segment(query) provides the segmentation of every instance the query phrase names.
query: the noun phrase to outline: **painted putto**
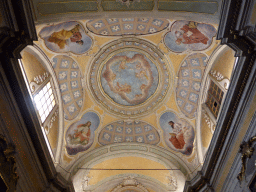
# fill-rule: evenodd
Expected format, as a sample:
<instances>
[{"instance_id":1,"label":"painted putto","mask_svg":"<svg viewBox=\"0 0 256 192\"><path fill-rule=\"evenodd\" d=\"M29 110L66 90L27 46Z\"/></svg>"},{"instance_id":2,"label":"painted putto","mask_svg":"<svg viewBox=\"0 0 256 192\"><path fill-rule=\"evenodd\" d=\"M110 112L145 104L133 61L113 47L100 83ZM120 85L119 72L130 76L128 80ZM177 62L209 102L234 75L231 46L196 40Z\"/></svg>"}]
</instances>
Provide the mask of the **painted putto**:
<instances>
[{"instance_id":1,"label":"painted putto","mask_svg":"<svg viewBox=\"0 0 256 192\"><path fill-rule=\"evenodd\" d=\"M166 45L171 51L176 52L183 52L187 50L199 51L203 50L207 48L212 44L212 40L216 33L216 29L211 25L202 23L198 23L193 21L175 21L172 25L170 31L165 35L164 40L164 41Z\"/></svg>"},{"instance_id":2,"label":"painted putto","mask_svg":"<svg viewBox=\"0 0 256 192\"><path fill-rule=\"evenodd\" d=\"M164 132L164 139L168 147L175 151L180 152L185 155L189 155L193 152L194 132L193 127L185 120L180 119L177 115L172 112L166 112L160 116L160 125Z\"/></svg>"},{"instance_id":3,"label":"painted putto","mask_svg":"<svg viewBox=\"0 0 256 192\"><path fill-rule=\"evenodd\" d=\"M93 143L95 135L94 133L95 131L98 127L100 123L100 120L97 114L93 112L87 112L82 116L81 120L74 123L67 130L65 138L66 138L66 149L68 154L70 155L74 155L80 152L85 151L90 148Z\"/></svg>"},{"instance_id":4,"label":"painted putto","mask_svg":"<svg viewBox=\"0 0 256 192\"><path fill-rule=\"evenodd\" d=\"M128 37L126 38L121 38L110 43L103 47L92 62L90 69L88 78L89 84L89 90L92 94L96 102L112 113L126 118L129 117L137 117L140 115L151 112L156 107L165 99L173 80L173 76L169 67L168 62L161 51L152 44L144 40L132 37Z\"/></svg>"},{"instance_id":5,"label":"painted putto","mask_svg":"<svg viewBox=\"0 0 256 192\"><path fill-rule=\"evenodd\" d=\"M89 50L91 47L92 43L92 39L86 34L84 29L82 25L80 23L73 21L69 21L71 22L66 22L55 25L51 25L43 28L39 33L39 36L43 39L45 44L47 48L54 52L61 53L67 52L71 52L77 54L82 54Z\"/></svg>"},{"instance_id":6,"label":"painted putto","mask_svg":"<svg viewBox=\"0 0 256 192\"><path fill-rule=\"evenodd\" d=\"M116 103L124 105L136 105L142 103L155 92L158 82L158 72L156 67L145 55L138 52L132 51L126 51L115 55L109 60L107 62L102 71L102 75L101 80L103 89Z\"/></svg>"}]
</instances>

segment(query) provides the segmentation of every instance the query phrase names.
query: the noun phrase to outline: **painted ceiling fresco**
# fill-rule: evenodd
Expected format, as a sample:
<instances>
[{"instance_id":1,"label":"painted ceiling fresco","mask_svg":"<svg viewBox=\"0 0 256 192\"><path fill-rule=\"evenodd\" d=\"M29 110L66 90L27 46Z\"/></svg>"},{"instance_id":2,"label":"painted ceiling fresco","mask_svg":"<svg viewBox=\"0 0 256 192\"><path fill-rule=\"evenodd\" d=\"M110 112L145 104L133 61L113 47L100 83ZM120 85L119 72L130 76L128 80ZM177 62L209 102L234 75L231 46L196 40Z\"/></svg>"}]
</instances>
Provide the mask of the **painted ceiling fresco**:
<instances>
[{"instance_id":1,"label":"painted ceiling fresco","mask_svg":"<svg viewBox=\"0 0 256 192\"><path fill-rule=\"evenodd\" d=\"M192 118L196 116L197 108L199 97L200 90L201 86L201 82L204 75L205 68L207 64L208 59L207 55L206 55L202 53L193 53L195 54L188 55L188 56L181 64L178 75L178 84L176 89L176 93L177 103L180 109L187 117Z\"/></svg>"},{"instance_id":2,"label":"painted ceiling fresco","mask_svg":"<svg viewBox=\"0 0 256 192\"><path fill-rule=\"evenodd\" d=\"M110 18L114 15L122 15L123 18L127 17L127 12L130 16L134 17L138 16L141 17L140 11L146 12L147 17L157 13L162 15L162 17L168 16L179 16L181 12L184 16L185 19L188 14L190 17L190 13L198 14L199 17L204 17L203 13L207 15L203 20L209 18L218 18L219 14L219 8L222 0L217 0L211 1L207 0L195 1L163 0L97 0L75 1L64 0L60 1L38 0L31 0L31 4L34 9L34 13L35 21L43 22L51 20L57 20L60 18L72 18L78 15L82 15L84 19L90 19L95 18L100 15L100 18ZM111 14L116 11L119 14ZM201 15L198 13L202 13Z\"/></svg>"},{"instance_id":3,"label":"painted ceiling fresco","mask_svg":"<svg viewBox=\"0 0 256 192\"><path fill-rule=\"evenodd\" d=\"M84 97L82 96L84 95L81 83L81 77L82 75L80 70L79 69L79 65L70 57L62 55L59 55L52 58L52 64L55 72L58 79L61 94L64 107L64 118L68 120L72 120L73 119L78 115L81 109L83 102Z\"/></svg>"},{"instance_id":4,"label":"painted ceiling fresco","mask_svg":"<svg viewBox=\"0 0 256 192\"><path fill-rule=\"evenodd\" d=\"M143 122L139 121L125 121L127 122L122 121L118 121L108 125L102 130L101 131L99 135L99 143L103 145L106 145L116 143L134 142L151 144L154 145L158 143L159 143L160 139L159 133L157 131L153 126Z\"/></svg>"},{"instance_id":5,"label":"painted ceiling fresco","mask_svg":"<svg viewBox=\"0 0 256 192\"><path fill-rule=\"evenodd\" d=\"M162 53L152 44L141 39L129 38L124 38L119 40L111 42L111 43L103 47L94 60L91 67L89 83L92 93L96 101L112 113L126 117L135 117L149 112L163 101L167 93L170 86L170 82L172 81L168 66Z\"/></svg>"},{"instance_id":6,"label":"painted ceiling fresco","mask_svg":"<svg viewBox=\"0 0 256 192\"><path fill-rule=\"evenodd\" d=\"M109 19L97 19L87 22L87 28L92 32L99 35L111 35L115 36L128 35L139 35L152 34L163 30L167 28L169 24L168 20L164 19L144 18L111 18Z\"/></svg>"},{"instance_id":7,"label":"painted ceiling fresco","mask_svg":"<svg viewBox=\"0 0 256 192\"><path fill-rule=\"evenodd\" d=\"M201 111L203 110L202 118L206 117L211 118L206 109L202 107L209 82L213 77L208 76L216 54L219 54L220 46L216 40L217 24L188 20L176 20L146 15L147 17L105 17L85 20L67 21L37 25L39 40L35 43L49 59L58 84L56 88L57 94L60 104L60 108L63 112L62 143L58 145L59 154L55 158L59 158L64 177L73 180L77 191L155 191L156 185L164 191L182 191L186 179L190 178L200 169L207 147L199 142L206 140L201 137L201 121ZM152 168L177 169L175 173L166 170L164 179L159 171L155 176L141 172L123 172L112 175L111 171L102 172L100 176L95 172L85 171L81 168L104 166L106 162L116 162L117 169L132 163L131 167L141 166L146 160ZM122 1L102 0L101 5L104 11L115 9L133 10L135 5L146 3L151 10L150 0L143 0L131 2ZM118 187L126 179L132 176L131 182L136 180L143 187ZM39 12L46 12L47 3L43 5L39 3ZM211 7L210 12L216 12L215 3L205 2ZM163 5L170 2L158 0L159 9L164 9ZM212 127L217 122L211 119ZM214 129L207 138L211 139ZM98 6L91 5L92 10ZM93 0L85 3L95 3ZM202 122L202 126L209 125ZM173 1L178 6L179 2ZM157 183L154 187L151 183ZM81 6L85 5L81 1ZM103 184L108 182L108 186ZM114 2L116 6L112 6Z\"/></svg>"}]
</instances>

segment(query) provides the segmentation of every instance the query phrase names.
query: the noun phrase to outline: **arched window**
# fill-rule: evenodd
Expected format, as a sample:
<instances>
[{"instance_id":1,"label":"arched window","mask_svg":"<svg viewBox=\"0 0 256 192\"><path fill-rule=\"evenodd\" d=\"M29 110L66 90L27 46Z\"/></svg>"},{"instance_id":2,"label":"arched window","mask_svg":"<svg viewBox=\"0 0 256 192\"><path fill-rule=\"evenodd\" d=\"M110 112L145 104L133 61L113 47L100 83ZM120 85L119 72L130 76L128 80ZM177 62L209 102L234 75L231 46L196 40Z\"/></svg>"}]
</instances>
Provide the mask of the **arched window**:
<instances>
[{"instance_id":1,"label":"arched window","mask_svg":"<svg viewBox=\"0 0 256 192\"><path fill-rule=\"evenodd\" d=\"M45 63L43 62L37 54L32 51L32 48L28 48L23 50L22 55L22 59L18 60L23 73L24 79L27 85L35 110L36 110L36 114L41 125L43 135L53 160L55 155L57 143L58 124L58 112L59 108L57 98L56 90L54 82L52 76L48 70Z\"/></svg>"},{"instance_id":2,"label":"arched window","mask_svg":"<svg viewBox=\"0 0 256 192\"><path fill-rule=\"evenodd\" d=\"M49 80L46 84L39 89L38 89L37 93L33 94L34 103L35 103L42 123L44 123L46 119L52 111L55 105L56 104L54 95L50 81Z\"/></svg>"},{"instance_id":3,"label":"arched window","mask_svg":"<svg viewBox=\"0 0 256 192\"><path fill-rule=\"evenodd\" d=\"M207 107L208 107L214 116L216 118L217 118L220 110L220 108L222 101L224 93L220 87L215 83L213 82L215 81L210 80L210 83L207 97L206 102Z\"/></svg>"}]
</instances>

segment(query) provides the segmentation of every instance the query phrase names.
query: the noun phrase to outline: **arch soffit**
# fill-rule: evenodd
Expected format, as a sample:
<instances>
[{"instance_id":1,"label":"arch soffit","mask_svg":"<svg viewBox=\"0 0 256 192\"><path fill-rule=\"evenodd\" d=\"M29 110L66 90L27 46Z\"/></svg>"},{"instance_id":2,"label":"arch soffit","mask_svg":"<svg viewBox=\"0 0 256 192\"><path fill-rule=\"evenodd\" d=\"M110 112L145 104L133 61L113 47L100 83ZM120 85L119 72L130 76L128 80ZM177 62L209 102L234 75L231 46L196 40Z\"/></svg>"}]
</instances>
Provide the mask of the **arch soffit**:
<instances>
[{"instance_id":1,"label":"arch soffit","mask_svg":"<svg viewBox=\"0 0 256 192\"><path fill-rule=\"evenodd\" d=\"M190 173L192 173L195 168L188 166L182 159L182 158L173 153L162 148L157 146L153 146L148 144L131 144L124 143L120 144L114 144L101 147L83 155L79 158L71 165L70 165L65 168L67 172L64 177L67 179L71 180L74 175L76 175L80 168L85 167L92 167L97 164L109 159L120 157L130 156L134 156L146 158L160 163L169 169L178 168L186 178L190 179Z\"/></svg>"},{"instance_id":2,"label":"arch soffit","mask_svg":"<svg viewBox=\"0 0 256 192\"><path fill-rule=\"evenodd\" d=\"M61 150L63 142L64 123L64 118L62 102L59 102L62 100L58 82L57 78L50 60L46 55L37 45L33 44L33 46L30 45L23 49L23 51L26 51L30 53L38 59L43 66L47 69L51 76L54 84L59 108L59 117L58 115L59 121L58 134L57 149L54 163L59 162L61 154Z\"/></svg>"},{"instance_id":3,"label":"arch soffit","mask_svg":"<svg viewBox=\"0 0 256 192\"><path fill-rule=\"evenodd\" d=\"M120 175L116 175L108 177L99 182L95 185L91 186L87 189L97 192L103 191L102 190L103 186L105 189L106 183L109 187L109 190L114 188L115 186L119 184L125 179L128 177L132 177L136 180L141 184L147 188L150 188L154 190L158 190L164 192L165 192L169 191L168 187L159 181L151 177L143 175L137 174L118 174Z\"/></svg>"},{"instance_id":4,"label":"arch soffit","mask_svg":"<svg viewBox=\"0 0 256 192\"><path fill-rule=\"evenodd\" d=\"M198 104L198 111L196 119L196 126L197 134L196 132L197 141L198 155L200 163L203 163L204 161L203 147L202 143L201 132L201 123L202 109L202 105L204 101L205 94L207 93L205 89L206 89L207 85L207 80L209 77L209 73L214 63L218 58L219 54L223 52L229 48L228 46L224 45L218 45L218 46L213 52L209 58L207 66L206 66L204 75L202 81Z\"/></svg>"}]
</instances>

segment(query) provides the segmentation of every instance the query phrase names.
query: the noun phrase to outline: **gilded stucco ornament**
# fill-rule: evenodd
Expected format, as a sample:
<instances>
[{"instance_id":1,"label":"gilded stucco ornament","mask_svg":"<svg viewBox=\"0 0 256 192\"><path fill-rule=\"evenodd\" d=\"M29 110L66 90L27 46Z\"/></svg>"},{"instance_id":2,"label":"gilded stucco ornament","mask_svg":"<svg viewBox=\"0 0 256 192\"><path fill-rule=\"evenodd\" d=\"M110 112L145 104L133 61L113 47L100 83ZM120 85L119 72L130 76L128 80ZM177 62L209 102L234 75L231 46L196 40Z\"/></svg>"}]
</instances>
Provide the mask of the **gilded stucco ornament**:
<instances>
[{"instance_id":1,"label":"gilded stucco ornament","mask_svg":"<svg viewBox=\"0 0 256 192\"><path fill-rule=\"evenodd\" d=\"M47 72L44 72L43 74L35 76L34 79L34 81L31 81L30 84L30 89L32 93L34 92L41 87L40 85L44 83L42 82L45 82L50 79L51 75Z\"/></svg>"},{"instance_id":2,"label":"gilded stucco ornament","mask_svg":"<svg viewBox=\"0 0 256 192\"><path fill-rule=\"evenodd\" d=\"M251 158L251 157L253 154L254 150L255 150L253 146L252 146L253 144L256 140L256 136L254 136L250 138L248 142L243 141L241 145L240 146L239 154L240 153L242 154L241 158L242 162L242 167L240 172L237 177L237 178L241 183L245 177L246 165L247 159Z\"/></svg>"},{"instance_id":3,"label":"gilded stucco ornament","mask_svg":"<svg viewBox=\"0 0 256 192\"><path fill-rule=\"evenodd\" d=\"M128 118L138 117L139 116L151 112L164 100L170 88L171 84L173 84L173 76L169 69L170 64L166 61L162 52L153 45L147 41L135 38L123 38L110 43L102 48L100 52L96 56L90 67L88 78L90 90L96 102L97 102L113 114Z\"/></svg>"},{"instance_id":4,"label":"gilded stucco ornament","mask_svg":"<svg viewBox=\"0 0 256 192\"><path fill-rule=\"evenodd\" d=\"M0 175L4 181L7 188L7 192L9 192L16 191L16 187L18 179L19 178L16 171L17 167L16 166L16 161L14 156L15 152L15 147L13 144L7 143L6 138L2 135L0 133Z\"/></svg>"},{"instance_id":5,"label":"gilded stucco ornament","mask_svg":"<svg viewBox=\"0 0 256 192\"><path fill-rule=\"evenodd\" d=\"M172 187L173 190L176 190L178 185L177 182L177 178L172 174L174 173L170 173L169 177L168 175L167 177L168 181L168 185L171 187Z\"/></svg>"}]
</instances>

